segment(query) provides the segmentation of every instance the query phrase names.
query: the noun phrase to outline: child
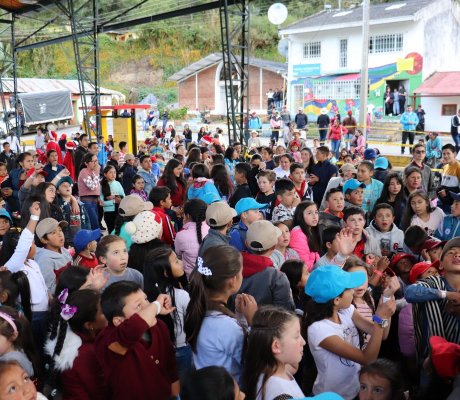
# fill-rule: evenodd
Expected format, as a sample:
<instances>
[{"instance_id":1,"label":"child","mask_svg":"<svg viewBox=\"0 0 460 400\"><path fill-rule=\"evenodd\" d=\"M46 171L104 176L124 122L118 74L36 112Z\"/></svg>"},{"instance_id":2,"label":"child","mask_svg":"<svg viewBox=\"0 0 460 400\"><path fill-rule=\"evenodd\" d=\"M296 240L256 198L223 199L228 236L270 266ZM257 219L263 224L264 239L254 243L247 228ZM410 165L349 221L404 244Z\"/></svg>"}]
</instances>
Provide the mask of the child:
<instances>
[{"instance_id":1,"label":"child","mask_svg":"<svg viewBox=\"0 0 460 400\"><path fill-rule=\"evenodd\" d=\"M128 151L128 145L126 141L122 141L120 142L119 143L119 150L120 148L119 155L118 164L121 169L125 163L125 157Z\"/></svg>"},{"instance_id":2,"label":"child","mask_svg":"<svg viewBox=\"0 0 460 400\"><path fill-rule=\"evenodd\" d=\"M8 179L8 174L7 167L6 163L2 162L0 162L0 185L4 180Z\"/></svg>"},{"instance_id":3,"label":"child","mask_svg":"<svg viewBox=\"0 0 460 400\"><path fill-rule=\"evenodd\" d=\"M394 213L393 208L390 204L382 203L376 205L372 213L374 218L366 229L366 232L380 243L380 247L382 255L391 258L392 255L402 250L404 241L404 232L394 225Z\"/></svg>"},{"instance_id":4,"label":"child","mask_svg":"<svg viewBox=\"0 0 460 400\"><path fill-rule=\"evenodd\" d=\"M108 232L112 232L115 226L115 220L118 213L118 208L121 200L125 195L122 185L116 180L116 171L113 166L107 165L103 171L103 178L101 182L101 190L100 199L103 203L104 215L104 220L106 223Z\"/></svg>"},{"instance_id":5,"label":"child","mask_svg":"<svg viewBox=\"0 0 460 400\"><path fill-rule=\"evenodd\" d=\"M460 235L460 194L450 191L448 192L453 200L451 207L451 214L444 217L440 225L436 231L434 235L438 238L442 240L449 240Z\"/></svg>"},{"instance_id":6,"label":"child","mask_svg":"<svg viewBox=\"0 0 460 400\"><path fill-rule=\"evenodd\" d=\"M57 319L51 320L50 336L45 346L45 352L52 358L51 375L53 380L59 373L59 381L63 398L98 399L108 399L107 387L104 383L104 374L96 358L94 341L99 332L107 326L107 321L101 309L99 292L87 289L77 290L70 294L65 288L58 298L61 307L67 310L58 315Z\"/></svg>"},{"instance_id":7,"label":"child","mask_svg":"<svg viewBox=\"0 0 460 400\"><path fill-rule=\"evenodd\" d=\"M281 235L279 236L275 251L273 253L270 257L273 262L273 266L278 270L284 262L288 260L300 260L299 254L293 249L289 247L290 239L291 238L290 231L288 227L285 223L279 221L272 224L277 227L281 230Z\"/></svg>"},{"instance_id":8,"label":"child","mask_svg":"<svg viewBox=\"0 0 460 400\"><path fill-rule=\"evenodd\" d=\"M342 268L348 256L352 254L356 244L352 237L352 232L348 229L341 229L337 227L329 227L324 230L321 238L323 249L323 256L314 264L314 269L324 265L336 265Z\"/></svg>"},{"instance_id":9,"label":"child","mask_svg":"<svg viewBox=\"0 0 460 400\"><path fill-rule=\"evenodd\" d=\"M254 222L263 219L263 217L259 210L262 208L266 207L266 204L261 204L257 202L251 197L247 197L239 200L235 207L237 214L240 218L240 221L230 229L229 235L230 237L229 244L233 246L240 251L247 251L246 240L246 234L249 226Z\"/></svg>"},{"instance_id":10,"label":"child","mask_svg":"<svg viewBox=\"0 0 460 400\"><path fill-rule=\"evenodd\" d=\"M345 227L349 229L352 235L353 242L356 243L353 253L359 258L364 260L364 256L367 254L372 254L376 256L381 256L381 252L378 241L364 231L365 221L365 215L363 209L356 207L350 207L345 209L344 216Z\"/></svg>"},{"instance_id":11,"label":"child","mask_svg":"<svg viewBox=\"0 0 460 400\"><path fill-rule=\"evenodd\" d=\"M277 201L279 204L274 206L272 214L272 222L285 221L292 221L294 212L296 207L300 202L300 199L297 194L295 190L295 186L293 182L287 179L280 179L275 182L275 192Z\"/></svg>"},{"instance_id":12,"label":"child","mask_svg":"<svg viewBox=\"0 0 460 400\"><path fill-rule=\"evenodd\" d=\"M97 240L99 240L101 236L101 231L98 229L91 231L82 229L75 234L74 241L74 246L77 254L73 262L73 266L83 266L88 268L92 268L97 267L99 263L95 253L97 246Z\"/></svg>"},{"instance_id":13,"label":"child","mask_svg":"<svg viewBox=\"0 0 460 400\"><path fill-rule=\"evenodd\" d=\"M145 182L143 178L139 175L135 175L133 178L132 183L132 188L129 193L130 194L139 196L144 202L148 200L148 196L144 189L145 185Z\"/></svg>"},{"instance_id":14,"label":"child","mask_svg":"<svg viewBox=\"0 0 460 400\"><path fill-rule=\"evenodd\" d=\"M260 147L261 145L260 139L258 137L258 132L254 130L252 131L251 132L251 137L248 141L248 147L250 150L253 149Z\"/></svg>"},{"instance_id":15,"label":"child","mask_svg":"<svg viewBox=\"0 0 460 400\"><path fill-rule=\"evenodd\" d=\"M348 179L344 184L342 188L345 198L345 206L346 208L354 206L362 208L364 197L364 192L365 184L360 182L355 179Z\"/></svg>"},{"instance_id":16,"label":"child","mask_svg":"<svg viewBox=\"0 0 460 400\"><path fill-rule=\"evenodd\" d=\"M298 385L292 374L292 366L296 366L301 362L305 341L300 333L300 327L299 318L293 313L277 307L265 306L258 310L254 316L253 327L249 336L243 379L245 393L249 399L255 399L259 400L281 398L304 398L304 394Z\"/></svg>"},{"instance_id":17,"label":"child","mask_svg":"<svg viewBox=\"0 0 460 400\"><path fill-rule=\"evenodd\" d=\"M17 311L7 306L2 306L0 312L0 339L2 343L0 350L0 361L17 361L29 376L38 376L40 367L38 363L38 358L35 352L33 343L32 334L29 323L25 317L20 317Z\"/></svg>"},{"instance_id":18,"label":"child","mask_svg":"<svg viewBox=\"0 0 460 400\"><path fill-rule=\"evenodd\" d=\"M422 256L422 252L424 248L425 243L430 237L422 227L414 225L406 229L404 233L404 241L403 252L411 255L415 258L416 262L424 260Z\"/></svg>"},{"instance_id":19,"label":"child","mask_svg":"<svg viewBox=\"0 0 460 400\"><path fill-rule=\"evenodd\" d=\"M46 400L47 398L42 394L37 392L36 386L29 375L17 361L6 361L0 363L0 387L3 389L2 392L13 394L14 398L20 398L15 396L20 394L21 398L36 400ZM8 394L6 398L12 398Z\"/></svg>"},{"instance_id":20,"label":"child","mask_svg":"<svg viewBox=\"0 0 460 400\"><path fill-rule=\"evenodd\" d=\"M291 239L289 245L292 248L297 251L301 260L305 262L310 272L311 271L315 262L319 259L320 243L319 232L318 228L319 214L317 206L313 201L302 201L296 208L294 213L293 224L294 227L291 232Z\"/></svg>"},{"instance_id":21,"label":"child","mask_svg":"<svg viewBox=\"0 0 460 400\"><path fill-rule=\"evenodd\" d=\"M36 251L35 260L39 265L49 292L54 293L56 285L56 281L59 274L65 269L71 265L72 261L72 257L69 251L64 247L64 234L61 228L69 226L65 220L59 222L52 218L45 218L38 223L36 227L36 234L43 247L39 247Z\"/></svg>"},{"instance_id":22,"label":"child","mask_svg":"<svg viewBox=\"0 0 460 400\"><path fill-rule=\"evenodd\" d=\"M326 205L326 210L319 212L319 220L318 225L320 236L325 228L333 227L342 228L344 223L343 222L343 210L345 206L344 196L341 188L337 187L329 190L325 195Z\"/></svg>"},{"instance_id":23,"label":"child","mask_svg":"<svg viewBox=\"0 0 460 400\"><path fill-rule=\"evenodd\" d=\"M412 255L404 253L398 253L392 257L391 261L390 266L394 271L400 279L400 282L403 289L407 286L410 282L409 278L411 269L415 263L415 259Z\"/></svg>"},{"instance_id":24,"label":"child","mask_svg":"<svg viewBox=\"0 0 460 400\"><path fill-rule=\"evenodd\" d=\"M297 140L293 140L289 145L289 149L293 158L296 163L302 163L302 159L300 151L299 151L301 146L299 142Z\"/></svg>"},{"instance_id":25,"label":"child","mask_svg":"<svg viewBox=\"0 0 460 400\"><path fill-rule=\"evenodd\" d=\"M184 326L187 341L192 348L194 365L198 369L212 365L221 365L239 382L242 366L242 359L246 325L252 321L252 317L257 309L257 305L253 297L248 295L238 295L236 301L236 309L245 316L239 322L235 315L227 307L229 297L239 292L242 280L242 263L240 254L233 246L212 246L206 251L203 257L198 258L196 270L192 273L190 281L190 302L186 312ZM213 332L212 336L208 332Z\"/></svg>"},{"instance_id":26,"label":"child","mask_svg":"<svg viewBox=\"0 0 460 400\"><path fill-rule=\"evenodd\" d=\"M278 270L273 267L273 263L270 257L274 251L281 235L281 230L268 221L263 220L253 222L248 229L246 237L246 244L250 252L243 252L243 282L241 286L240 293L248 293L253 296L259 305L265 304L269 304L282 307L289 310L294 310L294 305L293 300L290 294L289 283L286 276Z\"/></svg>"},{"instance_id":27,"label":"child","mask_svg":"<svg viewBox=\"0 0 460 400\"><path fill-rule=\"evenodd\" d=\"M0 271L0 295L2 306L8 306L24 315L30 322L32 320L31 301L30 302L31 292L27 274L22 271L18 271L12 274L9 270ZM6 239L15 242L15 241L11 236Z\"/></svg>"},{"instance_id":28,"label":"child","mask_svg":"<svg viewBox=\"0 0 460 400\"><path fill-rule=\"evenodd\" d=\"M310 273L304 262L299 260L286 260L281 266L280 271L286 274L290 284L291 292L296 308L296 313L303 316L303 301L302 296L304 293L304 288L308 280Z\"/></svg>"},{"instance_id":29,"label":"child","mask_svg":"<svg viewBox=\"0 0 460 400\"><path fill-rule=\"evenodd\" d=\"M119 172L122 176L122 185L124 193L128 193L131 189L134 176L137 174L137 167L135 166L136 160L133 154L126 154L125 159L125 163ZM142 155L138 156L141 157Z\"/></svg>"},{"instance_id":30,"label":"child","mask_svg":"<svg viewBox=\"0 0 460 400\"><path fill-rule=\"evenodd\" d=\"M122 281L131 281L143 288L143 278L140 272L131 268L127 267L129 255L126 248L126 245L123 239L114 235L107 235L102 237L97 245L95 253L100 263L105 265L110 276L103 288L107 288L111 283Z\"/></svg>"},{"instance_id":31,"label":"child","mask_svg":"<svg viewBox=\"0 0 460 400\"><path fill-rule=\"evenodd\" d=\"M308 335L308 344L316 364L318 373L313 389L314 394L333 390L346 399L353 399L358 395L359 389L358 373L360 368L360 364L364 365L376 359L379 352L384 332L395 309L395 303L393 299L379 305L373 318L374 323L367 320L358 312L352 304L353 296L353 289L362 285L366 280L366 275L363 271L351 272L346 272L335 266L322 266L312 271L304 291L312 298L306 308L306 318L305 323ZM357 326L371 335L368 345L363 351L359 347L359 336L357 330Z\"/></svg>"},{"instance_id":32,"label":"child","mask_svg":"<svg viewBox=\"0 0 460 400\"><path fill-rule=\"evenodd\" d=\"M198 164L198 163L193 166L191 174L193 181L191 185L188 190L187 196L188 200L196 198L203 200L206 204L210 204L216 201L220 201L221 197L219 194L217 189L212 180L210 180L209 169L203 164Z\"/></svg>"},{"instance_id":33,"label":"child","mask_svg":"<svg viewBox=\"0 0 460 400\"><path fill-rule=\"evenodd\" d=\"M266 165L266 169L271 170L273 170L275 167L276 166L274 161L273 158L273 152L272 148L268 147L263 147L261 153L261 154Z\"/></svg>"},{"instance_id":34,"label":"child","mask_svg":"<svg viewBox=\"0 0 460 400\"><path fill-rule=\"evenodd\" d=\"M372 211L375 205L376 201L380 196L383 188L383 183L377 180L372 178L374 174L374 164L370 161L363 161L358 165L357 172L357 180L365 184L364 191L364 200L362 204L363 210L367 213Z\"/></svg>"},{"instance_id":35,"label":"child","mask_svg":"<svg viewBox=\"0 0 460 400\"><path fill-rule=\"evenodd\" d=\"M305 179L305 171L302 164L298 163L293 163L290 167L289 179L294 183L295 187L298 196L301 200L312 200L313 196L311 188L309 188L308 184Z\"/></svg>"},{"instance_id":36,"label":"child","mask_svg":"<svg viewBox=\"0 0 460 400\"><path fill-rule=\"evenodd\" d=\"M272 204L276 201L276 195L274 191L274 187L276 179L276 175L273 171L267 170L261 170L257 175L257 182L259 189L255 199L259 203L263 204L267 204L267 207L263 208L260 210L264 215L266 220L272 220L272 215L271 213L273 208Z\"/></svg>"},{"instance_id":37,"label":"child","mask_svg":"<svg viewBox=\"0 0 460 400\"><path fill-rule=\"evenodd\" d=\"M140 400L149 397L157 399L167 399L178 394L178 379L173 347L169 337L167 328L163 322L157 318L158 314L167 315L173 311L169 297L161 294L154 303L150 303L139 285L133 282L120 281L110 285L103 293L101 299L102 310L108 322L108 326L100 332L96 339L95 346L95 353L105 377L109 392L108 398L115 400L127 399Z\"/></svg>"},{"instance_id":38,"label":"child","mask_svg":"<svg viewBox=\"0 0 460 400\"><path fill-rule=\"evenodd\" d=\"M402 224L404 228L414 225L420 226L430 235L434 234L441 225L445 215L441 208L437 207L433 208L427 195L421 191L417 191L410 194L408 198L408 206L404 215Z\"/></svg>"},{"instance_id":39,"label":"child","mask_svg":"<svg viewBox=\"0 0 460 400\"><path fill-rule=\"evenodd\" d=\"M274 169L273 172L275 172L277 179L279 179L288 178L290 173L290 167L294 160L291 155L287 154L283 154L278 158L279 166Z\"/></svg>"},{"instance_id":40,"label":"child","mask_svg":"<svg viewBox=\"0 0 460 400\"><path fill-rule=\"evenodd\" d=\"M423 245L423 249L421 253L422 257L427 261L434 263L435 261L439 261L442 253L443 248L447 241L442 241L432 236L430 236Z\"/></svg>"},{"instance_id":41,"label":"child","mask_svg":"<svg viewBox=\"0 0 460 400\"><path fill-rule=\"evenodd\" d=\"M244 198L252 197L251 191L249 187L247 178L251 170L250 163L239 163L235 165L235 177L234 175L236 185L235 190L229 201L230 207L235 208L237 203Z\"/></svg>"},{"instance_id":42,"label":"child","mask_svg":"<svg viewBox=\"0 0 460 400\"><path fill-rule=\"evenodd\" d=\"M207 205L202 200L194 199L186 202L184 206L184 224L182 230L177 233L175 241L175 250L177 254L182 260L184 264L184 270L188 278L195 267L198 254L199 248L204 239L207 235L210 228L206 223L206 213Z\"/></svg>"},{"instance_id":43,"label":"child","mask_svg":"<svg viewBox=\"0 0 460 400\"><path fill-rule=\"evenodd\" d=\"M364 400L377 397L374 395L378 393L379 398L383 400L402 400L408 398L404 392L403 379L400 378L404 375L397 363L386 359L378 359L362 367L359 373L359 400Z\"/></svg>"},{"instance_id":44,"label":"child","mask_svg":"<svg viewBox=\"0 0 460 400\"><path fill-rule=\"evenodd\" d=\"M143 273L146 290L145 292L149 301L153 301L162 293L171 296L171 304L174 309L171 315L167 315L162 318L169 328L171 337L176 350L176 357L177 367L180 379L183 380L192 368L192 354L190 346L187 344L184 329L184 319L187 307L190 301L190 297L186 290L188 286L187 276L185 274L182 262L171 248L165 246L151 250L148 254L144 264Z\"/></svg>"},{"instance_id":45,"label":"child","mask_svg":"<svg viewBox=\"0 0 460 400\"><path fill-rule=\"evenodd\" d=\"M153 187L149 194L149 201L154 205L152 211L160 217L163 229L162 232L161 240L169 245L173 246L176 235L176 232L173 224L169 216L166 212L166 210L170 210L172 205L171 196L171 190L167 187L161 187Z\"/></svg>"}]
</instances>

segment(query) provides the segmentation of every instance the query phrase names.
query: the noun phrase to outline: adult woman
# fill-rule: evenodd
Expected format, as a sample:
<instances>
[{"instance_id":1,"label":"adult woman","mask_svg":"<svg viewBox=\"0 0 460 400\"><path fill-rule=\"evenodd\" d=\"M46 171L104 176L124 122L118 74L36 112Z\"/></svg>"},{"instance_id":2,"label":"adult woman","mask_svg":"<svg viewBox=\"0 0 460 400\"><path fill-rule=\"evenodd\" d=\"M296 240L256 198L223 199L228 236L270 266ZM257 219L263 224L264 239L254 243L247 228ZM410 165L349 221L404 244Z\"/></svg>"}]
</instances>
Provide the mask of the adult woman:
<instances>
[{"instance_id":1,"label":"adult woman","mask_svg":"<svg viewBox=\"0 0 460 400\"><path fill-rule=\"evenodd\" d=\"M88 213L92 229L99 229L98 214L98 203L101 192L100 182L99 178L100 166L99 167L97 156L90 153L84 155L82 163L83 166L78 177L78 187L80 198L84 205Z\"/></svg>"},{"instance_id":2,"label":"adult woman","mask_svg":"<svg viewBox=\"0 0 460 400\"><path fill-rule=\"evenodd\" d=\"M400 85L398 92L399 93L399 97L398 102L399 100L399 105L400 113L404 113L407 93L403 85Z\"/></svg>"},{"instance_id":3,"label":"adult woman","mask_svg":"<svg viewBox=\"0 0 460 400\"><path fill-rule=\"evenodd\" d=\"M234 168L237 162L236 161L238 157L238 153L236 151L233 147L229 146L226 150L224 156L225 165L228 171L231 180L234 182Z\"/></svg>"},{"instance_id":4,"label":"adult woman","mask_svg":"<svg viewBox=\"0 0 460 400\"><path fill-rule=\"evenodd\" d=\"M163 186L168 187L171 191L171 199L172 205L171 210L175 212L178 218L181 219L183 214L183 207L185 199L186 189L186 182L183 173L183 167L179 160L172 159L168 161L165 167L163 174L159 180L156 186Z\"/></svg>"},{"instance_id":5,"label":"adult woman","mask_svg":"<svg viewBox=\"0 0 460 400\"><path fill-rule=\"evenodd\" d=\"M211 171L210 176L214 183L220 195L224 201L228 201L228 200L232 194L232 183L229 175L226 166L221 164L217 164L212 167Z\"/></svg>"},{"instance_id":6,"label":"adult woman","mask_svg":"<svg viewBox=\"0 0 460 400\"><path fill-rule=\"evenodd\" d=\"M193 147L195 148L191 148L188 152L186 162L184 168L190 168L190 165L193 163L201 162L202 157L201 156L201 151L199 147Z\"/></svg>"},{"instance_id":7,"label":"adult woman","mask_svg":"<svg viewBox=\"0 0 460 400\"><path fill-rule=\"evenodd\" d=\"M306 147L304 147L300 152L302 161L302 165L303 165L305 170L308 174L311 173L311 167L314 163L314 157L312 152L310 148Z\"/></svg>"},{"instance_id":8,"label":"adult woman","mask_svg":"<svg viewBox=\"0 0 460 400\"><path fill-rule=\"evenodd\" d=\"M389 115L393 113L393 99L394 97L390 87L388 86L387 85L386 91L384 95L385 113L385 115Z\"/></svg>"},{"instance_id":9,"label":"adult woman","mask_svg":"<svg viewBox=\"0 0 460 400\"><path fill-rule=\"evenodd\" d=\"M207 135L207 134L206 130L204 126L202 126L199 131L198 134L198 142L200 142L200 140L201 140L203 136Z\"/></svg>"},{"instance_id":10,"label":"adult woman","mask_svg":"<svg viewBox=\"0 0 460 400\"><path fill-rule=\"evenodd\" d=\"M404 192L403 187L403 181L399 173L395 172L390 172L386 177L384 183L381 195L377 201L375 205L383 203L387 203L393 207L395 217L394 222L399 228L400 226L404 210L407 204L407 199Z\"/></svg>"},{"instance_id":11,"label":"adult woman","mask_svg":"<svg viewBox=\"0 0 460 400\"><path fill-rule=\"evenodd\" d=\"M279 157L279 166L272 170L275 172L277 179L288 178L290 174L290 167L291 165L294 161L293 157L289 154L284 154Z\"/></svg>"},{"instance_id":12,"label":"adult woman","mask_svg":"<svg viewBox=\"0 0 460 400\"><path fill-rule=\"evenodd\" d=\"M404 188L404 192L408 197L412 193L422 188L422 174L419 168L414 166L410 166L412 167L407 167L404 171L404 180L405 184Z\"/></svg>"},{"instance_id":13,"label":"adult woman","mask_svg":"<svg viewBox=\"0 0 460 400\"><path fill-rule=\"evenodd\" d=\"M183 136L185 139L185 147L187 148L189 143L193 142L192 141L192 132L188 124L186 124L185 123L183 132Z\"/></svg>"},{"instance_id":14,"label":"adult woman","mask_svg":"<svg viewBox=\"0 0 460 400\"><path fill-rule=\"evenodd\" d=\"M45 165L43 169L46 174L45 178L46 182L51 182L57 174L65 168L64 165L62 165L58 164L58 155L56 151L54 150L49 150L47 153L48 164Z\"/></svg>"},{"instance_id":15,"label":"adult woman","mask_svg":"<svg viewBox=\"0 0 460 400\"><path fill-rule=\"evenodd\" d=\"M339 158L340 147L342 136L348 132L348 129L341 125L339 118L335 118L333 123L332 123L328 133L327 139L331 141L331 152L338 160Z\"/></svg>"}]
</instances>

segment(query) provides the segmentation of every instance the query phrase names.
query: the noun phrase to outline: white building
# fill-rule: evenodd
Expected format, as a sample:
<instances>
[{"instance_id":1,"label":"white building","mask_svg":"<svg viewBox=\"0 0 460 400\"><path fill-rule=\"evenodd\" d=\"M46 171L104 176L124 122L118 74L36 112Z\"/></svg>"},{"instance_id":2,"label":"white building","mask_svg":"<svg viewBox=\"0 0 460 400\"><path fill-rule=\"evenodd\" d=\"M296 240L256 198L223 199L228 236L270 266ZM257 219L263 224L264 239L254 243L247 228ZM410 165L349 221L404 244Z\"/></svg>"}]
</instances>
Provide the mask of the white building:
<instances>
[{"instance_id":1,"label":"white building","mask_svg":"<svg viewBox=\"0 0 460 400\"><path fill-rule=\"evenodd\" d=\"M387 86L393 90L403 84L409 96L405 104L414 102L410 97L425 79L436 71L451 71L460 70L460 4L453 0L406 0L396 2L371 5L370 10L369 77L369 102L373 107L374 118L381 118L384 110L384 94ZM360 76L362 52L362 6L344 10L322 11L280 30L279 35L289 40L288 59L288 103L292 112L301 105L309 115L317 115L322 107L333 108L337 107L342 115L349 110L359 110Z\"/></svg>"}]
</instances>

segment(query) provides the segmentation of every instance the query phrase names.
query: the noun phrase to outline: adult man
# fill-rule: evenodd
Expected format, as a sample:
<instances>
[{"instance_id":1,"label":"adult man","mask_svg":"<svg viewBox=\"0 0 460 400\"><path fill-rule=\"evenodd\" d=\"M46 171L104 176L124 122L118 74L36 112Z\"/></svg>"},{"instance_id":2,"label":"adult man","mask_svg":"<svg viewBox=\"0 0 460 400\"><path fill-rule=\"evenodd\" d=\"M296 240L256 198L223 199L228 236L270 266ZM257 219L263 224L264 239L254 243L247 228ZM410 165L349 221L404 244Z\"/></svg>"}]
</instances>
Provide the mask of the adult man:
<instances>
[{"instance_id":1,"label":"adult man","mask_svg":"<svg viewBox=\"0 0 460 400\"><path fill-rule=\"evenodd\" d=\"M262 124L260 119L257 115L256 111L254 111L250 114L248 122L248 129L251 130L255 130L259 132L260 134L260 129L262 128Z\"/></svg>"},{"instance_id":2,"label":"adult man","mask_svg":"<svg viewBox=\"0 0 460 400\"><path fill-rule=\"evenodd\" d=\"M271 88L266 92L267 100L267 107L269 110L271 106L274 102L274 93L272 89Z\"/></svg>"},{"instance_id":3,"label":"adult man","mask_svg":"<svg viewBox=\"0 0 460 400\"><path fill-rule=\"evenodd\" d=\"M417 131L424 131L425 129L425 111L423 110L421 105L418 105L416 113L418 118L419 118L419 122L416 128Z\"/></svg>"},{"instance_id":4,"label":"adult man","mask_svg":"<svg viewBox=\"0 0 460 400\"><path fill-rule=\"evenodd\" d=\"M74 161L76 173L77 177L79 173L80 172L82 160L84 156L88 151L88 147L89 141L88 136L85 132L79 136L78 141L78 146L75 151L74 157Z\"/></svg>"},{"instance_id":5,"label":"adult man","mask_svg":"<svg viewBox=\"0 0 460 400\"><path fill-rule=\"evenodd\" d=\"M320 138L320 145L323 146L326 140L326 138L328 130L330 123L330 119L329 117L327 108L322 108L320 112L320 114L317 119L317 125L319 130Z\"/></svg>"},{"instance_id":6,"label":"adult man","mask_svg":"<svg viewBox=\"0 0 460 400\"><path fill-rule=\"evenodd\" d=\"M156 184L157 180L155 174L151 171L152 166L152 162L150 156L145 155L140 158L140 167L136 173L143 178L145 183L144 190L148 195L151 190Z\"/></svg>"},{"instance_id":7,"label":"adult man","mask_svg":"<svg viewBox=\"0 0 460 400\"><path fill-rule=\"evenodd\" d=\"M401 154L405 154L405 145L408 140L410 145L413 145L415 137L415 129L419 122L419 120L416 113L414 113L411 105L408 105L407 110L402 115L400 119L400 123L402 124L402 139ZM409 149L409 153L413 152L412 151L411 146Z\"/></svg>"},{"instance_id":8,"label":"adult man","mask_svg":"<svg viewBox=\"0 0 460 400\"><path fill-rule=\"evenodd\" d=\"M45 145L45 137L42 128L38 127L37 130L37 134L34 141L35 143L35 149L38 150L38 149L44 151Z\"/></svg>"},{"instance_id":9,"label":"adult man","mask_svg":"<svg viewBox=\"0 0 460 400\"><path fill-rule=\"evenodd\" d=\"M0 162L4 163L6 164L8 173L13 169L16 167L16 162L15 157L16 157L15 153L11 150L11 146L9 142L4 142L3 145L3 150L0 154Z\"/></svg>"},{"instance_id":10,"label":"adult man","mask_svg":"<svg viewBox=\"0 0 460 400\"><path fill-rule=\"evenodd\" d=\"M320 206L328 184L329 180L333 177L337 176L338 172L338 167L329 162L328 158L330 150L327 146L320 146L317 150L316 155L317 163L312 165L310 179L308 183L312 187L313 195L313 199L318 206Z\"/></svg>"},{"instance_id":11,"label":"adult man","mask_svg":"<svg viewBox=\"0 0 460 400\"><path fill-rule=\"evenodd\" d=\"M460 109L459 109L456 115L454 115L451 119L451 135L455 144L457 154L460 149L460 135L459 137L460 129Z\"/></svg>"},{"instance_id":12,"label":"adult man","mask_svg":"<svg viewBox=\"0 0 460 400\"><path fill-rule=\"evenodd\" d=\"M289 125L291 122L291 117L286 105L284 105L280 114L280 116L283 122L283 136L286 147L291 139L289 136Z\"/></svg>"},{"instance_id":13,"label":"adult man","mask_svg":"<svg viewBox=\"0 0 460 400\"><path fill-rule=\"evenodd\" d=\"M348 129L348 131L345 135L346 143L346 145L347 151L350 147L350 143L351 141L354 137L355 132L357 123L356 119L354 118L352 114L352 110L347 111L347 117L345 117L342 123L343 126Z\"/></svg>"},{"instance_id":14,"label":"adult man","mask_svg":"<svg viewBox=\"0 0 460 400\"><path fill-rule=\"evenodd\" d=\"M423 163L426 153L425 147L422 143L417 143L413 148L413 153L412 151L413 158L412 162L406 167L414 166L420 169L422 176L422 183L424 190L428 195L430 199L434 199L436 197L436 193L433 189L434 181L434 177L430 167Z\"/></svg>"},{"instance_id":15,"label":"adult man","mask_svg":"<svg viewBox=\"0 0 460 400\"><path fill-rule=\"evenodd\" d=\"M295 121L297 129L305 129L308 123L308 119L307 115L303 112L303 108L302 107L298 107L298 112L295 117Z\"/></svg>"}]
</instances>

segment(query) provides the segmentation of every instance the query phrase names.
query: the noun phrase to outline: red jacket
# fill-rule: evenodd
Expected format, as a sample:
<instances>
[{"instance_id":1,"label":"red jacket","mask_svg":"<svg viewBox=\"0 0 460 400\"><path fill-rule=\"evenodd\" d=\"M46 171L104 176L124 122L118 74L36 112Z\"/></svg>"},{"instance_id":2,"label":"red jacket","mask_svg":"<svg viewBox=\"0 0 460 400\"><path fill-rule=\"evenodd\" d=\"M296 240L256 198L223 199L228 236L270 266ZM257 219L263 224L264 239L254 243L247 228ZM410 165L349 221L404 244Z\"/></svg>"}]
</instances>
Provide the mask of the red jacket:
<instances>
[{"instance_id":1,"label":"red jacket","mask_svg":"<svg viewBox=\"0 0 460 400\"><path fill-rule=\"evenodd\" d=\"M92 253L92 258L88 258L80 253L76 256L76 257L73 262L73 265L78 266L80 266L88 268L93 268L99 265L99 261L94 253Z\"/></svg>"},{"instance_id":2,"label":"red jacket","mask_svg":"<svg viewBox=\"0 0 460 400\"><path fill-rule=\"evenodd\" d=\"M341 140L343 135L347 133L348 131L348 129L343 126L339 124L339 126L334 126L336 125L332 124L329 131L328 135L328 139L333 140Z\"/></svg>"},{"instance_id":3,"label":"red jacket","mask_svg":"<svg viewBox=\"0 0 460 400\"><path fill-rule=\"evenodd\" d=\"M160 207L155 207L151 210L160 217L162 222L162 226L163 230L161 240L166 243L172 246L174 245L174 239L175 241L176 233L174 227L169 216L166 214L164 209Z\"/></svg>"},{"instance_id":4,"label":"red jacket","mask_svg":"<svg viewBox=\"0 0 460 400\"><path fill-rule=\"evenodd\" d=\"M62 165L63 163L62 151L61 150L58 144L59 143L53 142L55 141L50 141L47 145L45 153L46 153L50 150L54 150L57 152L58 158L58 164Z\"/></svg>"},{"instance_id":5,"label":"red jacket","mask_svg":"<svg viewBox=\"0 0 460 400\"><path fill-rule=\"evenodd\" d=\"M183 206L185 199L186 190L182 183L180 181L176 180L177 188L176 192L172 193L171 191L171 197L172 205L175 207ZM157 183L157 186L163 186L168 187L164 179L160 178Z\"/></svg>"},{"instance_id":6,"label":"red jacket","mask_svg":"<svg viewBox=\"0 0 460 400\"><path fill-rule=\"evenodd\" d=\"M111 324L98 334L95 346L97 358L104 372L106 382L109 389L109 399L114 400L139 400L152 399L159 400L168 399L171 395L171 385L178 380L174 348L169 337L169 332L163 321L157 319L157 324L151 328L137 313L116 327ZM150 344L142 338L147 331L151 338Z\"/></svg>"}]
</instances>

